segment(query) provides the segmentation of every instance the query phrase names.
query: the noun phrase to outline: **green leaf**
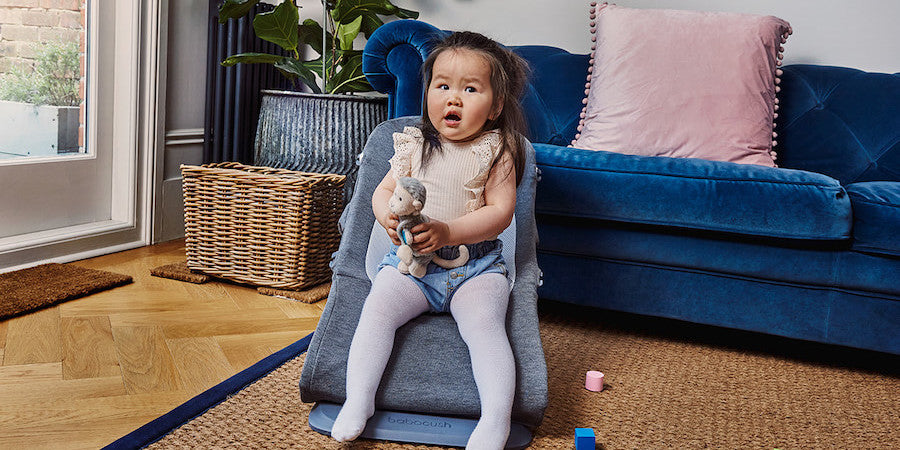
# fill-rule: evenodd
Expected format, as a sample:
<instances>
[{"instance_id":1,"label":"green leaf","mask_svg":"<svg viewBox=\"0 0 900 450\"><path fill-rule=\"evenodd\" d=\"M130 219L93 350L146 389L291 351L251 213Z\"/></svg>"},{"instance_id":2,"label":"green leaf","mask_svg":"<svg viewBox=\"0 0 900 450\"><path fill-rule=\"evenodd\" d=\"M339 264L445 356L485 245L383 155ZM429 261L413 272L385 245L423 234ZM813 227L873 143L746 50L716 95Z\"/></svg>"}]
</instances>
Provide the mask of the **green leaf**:
<instances>
[{"instance_id":1,"label":"green leaf","mask_svg":"<svg viewBox=\"0 0 900 450\"><path fill-rule=\"evenodd\" d=\"M253 26L257 36L262 39L276 44L288 51L296 52L299 41L298 33L299 19L299 14L298 7L290 0L285 0L272 11L265 13L257 14L253 22Z\"/></svg>"},{"instance_id":2,"label":"green leaf","mask_svg":"<svg viewBox=\"0 0 900 450\"><path fill-rule=\"evenodd\" d=\"M353 42L358 35L359 34L362 22L362 16L360 16L348 24L339 24L336 31L340 44L341 50L353 50Z\"/></svg>"},{"instance_id":3,"label":"green leaf","mask_svg":"<svg viewBox=\"0 0 900 450\"><path fill-rule=\"evenodd\" d=\"M310 45L311 48L319 54L322 55L322 28L320 24L314 20L310 19L305 19L299 29L299 38L300 42ZM330 33L326 33L326 48L331 48L331 44L335 37Z\"/></svg>"},{"instance_id":4,"label":"green leaf","mask_svg":"<svg viewBox=\"0 0 900 450\"><path fill-rule=\"evenodd\" d=\"M349 65L359 64L361 67L362 55L362 50L339 50L335 50L334 55L329 55L326 61L331 66L336 66L343 67ZM331 60L335 58L335 62Z\"/></svg>"},{"instance_id":5,"label":"green leaf","mask_svg":"<svg viewBox=\"0 0 900 450\"><path fill-rule=\"evenodd\" d=\"M372 87L368 83L362 70L362 51L355 51L351 52L343 52L340 62L342 68L331 78L326 86L326 91L330 93L359 92L371 91Z\"/></svg>"},{"instance_id":6,"label":"green leaf","mask_svg":"<svg viewBox=\"0 0 900 450\"><path fill-rule=\"evenodd\" d=\"M322 58L321 56L315 60L303 61L304 66L310 70L318 76L321 76L322 72ZM328 59L328 65L331 61L330 57Z\"/></svg>"},{"instance_id":7,"label":"green leaf","mask_svg":"<svg viewBox=\"0 0 900 450\"><path fill-rule=\"evenodd\" d=\"M358 16L368 14L394 15L398 8L388 0L340 0L335 6L332 15L335 20L344 23L354 19Z\"/></svg>"},{"instance_id":8,"label":"green leaf","mask_svg":"<svg viewBox=\"0 0 900 450\"><path fill-rule=\"evenodd\" d=\"M320 57L314 60L304 61L303 65L311 71L321 77L322 69L322 58Z\"/></svg>"},{"instance_id":9,"label":"green leaf","mask_svg":"<svg viewBox=\"0 0 900 450\"><path fill-rule=\"evenodd\" d=\"M274 67L287 78L291 80L297 79L306 84L316 93L322 93L316 82L316 76L307 64L292 58L277 55L262 53L243 53L230 56L220 64L227 67L242 63L250 64L255 63L273 64ZM319 61L319 69L322 65Z\"/></svg>"},{"instance_id":10,"label":"green leaf","mask_svg":"<svg viewBox=\"0 0 900 450\"><path fill-rule=\"evenodd\" d=\"M297 78L309 87L315 93L321 93L321 90L316 83L316 79L315 75L304 63L292 58L284 58L280 61L275 63L274 66L283 74L290 78Z\"/></svg>"},{"instance_id":11,"label":"green leaf","mask_svg":"<svg viewBox=\"0 0 900 450\"><path fill-rule=\"evenodd\" d=\"M218 11L220 24L224 24L229 19L236 19L244 16L261 0L226 0L220 7Z\"/></svg>"},{"instance_id":12,"label":"green leaf","mask_svg":"<svg viewBox=\"0 0 900 450\"><path fill-rule=\"evenodd\" d=\"M322 56L314 60L304 61L303 65L318 76L321 77L322 75ZM328 79L333 75L333 59L331 54L328 54L326 61L326 73L325 78Z\"/></svg>"},{"instance_id":13,"label":"green leaf","mask_svg":"<svg viewBox=\"0 0 900 450\"><path fill-rule=\"evenodd\" d=\"M243 53L229 56L220 64L227 67L235 65L239 63L264 63L273 64L285 58L285 56L262 53L254 53L251 52L247 53Z\"/></svg>"},{"instance_id":14,"label":"green leaf","mask_svg":"<svg viewBox=\"0 0 900 450\"><path fill-rule=\"evenodd\" d=\"M398 7L397 8L398 11L395 14L398 18L403 19L417 19L419 16L419 12Z\"/></svg>"},{"instance_id":15,"label":"green leaf","mask_svg":"<svg viewBox=\"0 0 900 450\"><path fill-rule=\"evenodd\" d=\"M366 92L374 91L374 89L368 82L365 76L358 75L351 79L343 82L332 90L332 93L338 94L339 93Z\"/></svg>"},{"instance_id":16,"label":"green leaf","mask_svg":"<svg viewBox=\"0 0 900 450\"><path fill-rule=\"evenodd\" d=\"M332 13L332 17L336 23L347 24L353 21L358 17L362 17L361 30L367 38L379 27L384 23L379 16L396 16L400 18L418 18L417 12L397 7L388 0L340 0L336 5Z\"/></svg>"}]
</instances>

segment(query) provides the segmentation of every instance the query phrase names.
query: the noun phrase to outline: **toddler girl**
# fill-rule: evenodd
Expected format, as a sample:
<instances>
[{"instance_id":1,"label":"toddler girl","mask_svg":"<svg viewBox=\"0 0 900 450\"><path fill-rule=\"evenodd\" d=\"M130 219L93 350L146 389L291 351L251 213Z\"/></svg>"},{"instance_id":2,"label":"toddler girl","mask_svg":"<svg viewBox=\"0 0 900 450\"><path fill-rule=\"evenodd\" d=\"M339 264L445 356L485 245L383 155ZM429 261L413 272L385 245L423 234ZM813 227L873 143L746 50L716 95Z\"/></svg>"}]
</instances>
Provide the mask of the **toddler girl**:
<instances>
[{"instance_id":1,"label":"toddler girl","mask_svg":"<svg viewBox=\"0 0 900 450\"><path fill-rule=\"evenodd\" d=\"M519 102L527 77L527 65L522 59L481 34L458 31L441 42L424 62L425 94L421 128L408 127L393 136L395 155L390 159L391 169L373 193L373 213L393 241L392 250L383 260L364 305L350 348L347 370L346 399L331 432L338 442L357 438L374 412L375 394L391 353L397 328L424 312L450 312L458 325L459 332L468 347L481 405L481 417L466 446L471 449L502 449L508 437L516 382L515 365L505 327L509 288L498 235L511 223L524 159L524 118ZM428 191L424 212L432 221L414 227L413 249L421 253L435 252L444 259L456 258L459 244L466 244L470 257L465 266L447 270L431 263L425 276L418 278L399 273L396 249L400 242L396 230L398 218L389 211L388 202L400 177L418 178Z\"/></svg>"}]
</instances>

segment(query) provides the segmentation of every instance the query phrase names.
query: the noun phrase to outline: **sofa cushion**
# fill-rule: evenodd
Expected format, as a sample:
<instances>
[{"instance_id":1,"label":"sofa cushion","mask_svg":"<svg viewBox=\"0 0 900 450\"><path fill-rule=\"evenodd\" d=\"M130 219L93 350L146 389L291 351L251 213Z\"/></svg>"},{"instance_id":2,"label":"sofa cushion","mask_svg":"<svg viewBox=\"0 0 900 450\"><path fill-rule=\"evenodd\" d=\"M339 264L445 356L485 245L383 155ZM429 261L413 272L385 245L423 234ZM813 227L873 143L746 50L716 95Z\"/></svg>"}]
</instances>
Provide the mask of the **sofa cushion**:
<instances>
[{"instance_id":1,"label":"sofa cushion","mask_svg":"<svg viewBox=\"0 0 900 450\"><path fill-rule=\"evenodd\" d=\"M776 70L782 58L781 47L791 32L788 22L775 17L733 13L654 9L635 9L604 3L591 8L591 29L595 43L588 76L589 83L582 122L572 143L574 147L648 156L686 157L774 166L772 150L774 110L778 109L776 102Z\"/></svg>"},{"instance_id":2,"label":"sofa cushion","mask_svg":"<svg viewBox=\"0 0 900 450\"><path fill-rule=\"evenodd\" d=\"M827 176L810 172L687 158L648 157L561 147L547 144L534 144L538 166L542 172L542 179L537 190L536 213L607 220L789 239L843 240L850 238L851 222L851 207L845 191L837 181Z\"/></svg>"},{"instance_id":3,"label":"sofa cushion","mask_svg":"<svg viewBox=\"0 0 900 450\"><path fill-rule=\"evenodd\" d=\"M853 210L853 249L859 251L887 255L900 256L900 182L864 182L847 185L847 189Z\"/></svg>"}]
</instances>

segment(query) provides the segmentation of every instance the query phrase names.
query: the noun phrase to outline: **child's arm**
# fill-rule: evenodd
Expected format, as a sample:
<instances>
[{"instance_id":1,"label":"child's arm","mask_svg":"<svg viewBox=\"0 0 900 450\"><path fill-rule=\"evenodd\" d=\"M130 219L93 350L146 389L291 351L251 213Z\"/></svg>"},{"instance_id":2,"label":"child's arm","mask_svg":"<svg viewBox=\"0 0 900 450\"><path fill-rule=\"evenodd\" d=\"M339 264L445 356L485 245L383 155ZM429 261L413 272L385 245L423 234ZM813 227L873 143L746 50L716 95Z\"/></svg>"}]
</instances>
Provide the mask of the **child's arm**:
<instances>
[{"instance_id":1,"label":"child's arm","mask_svg":"<svg viewBox=\"0 0 900 450\"><path fill-rule=\"evenodd\" d=\"M511 223L515 208L516 196L515 172L511 155L504 153L492 169L484 190L485 206L447 223L434 220L417 226L411 230L415 233L415 250L421 253L429 253L447 245L472 244L497 236Z\"/></svg>"},{"instance_id":2,"label":"child's arm","mask_svg":"<svg viewBox=\"0 0 900 450\"><path fill-rule=\"evenodd\" d=\"M372 197L372 204L373 212L377 221L386 229L390 238L395 245L401 245L396 229L399 224L399 220L398 216L390 212L389 206L389 200L396 186L396 181L394 180L392 171L388 171L386 175L376 188Z\"/></svg>"}]
</instances>

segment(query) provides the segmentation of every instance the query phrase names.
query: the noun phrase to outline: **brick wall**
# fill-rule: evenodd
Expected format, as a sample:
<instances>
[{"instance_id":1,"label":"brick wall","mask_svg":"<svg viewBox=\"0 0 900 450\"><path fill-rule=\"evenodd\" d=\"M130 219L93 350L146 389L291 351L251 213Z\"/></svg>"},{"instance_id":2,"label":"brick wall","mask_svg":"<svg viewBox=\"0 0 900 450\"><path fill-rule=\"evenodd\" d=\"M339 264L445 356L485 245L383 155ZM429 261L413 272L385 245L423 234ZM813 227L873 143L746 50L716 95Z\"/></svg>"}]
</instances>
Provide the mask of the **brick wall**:
<instances>
[{"instance_id":1,"label":"brick wall","mask_svg":"<svg viewBox=\"0 0 900 450\"><path fill-rule=\"evenodd\" d=\"M82 100L80 107L79 148L84 149L85 97L85 60L86 0L0 0L0 74L8 73L14 67L26 69L32 67L37 49L42 43L53 42L79 42L81 69L80 91Z\"/></svg>"}]
</instances>

